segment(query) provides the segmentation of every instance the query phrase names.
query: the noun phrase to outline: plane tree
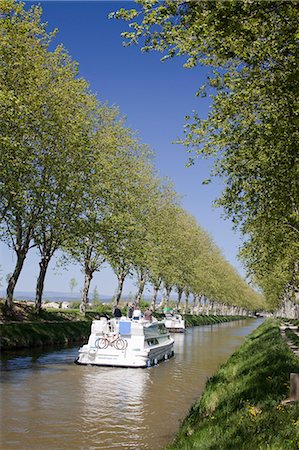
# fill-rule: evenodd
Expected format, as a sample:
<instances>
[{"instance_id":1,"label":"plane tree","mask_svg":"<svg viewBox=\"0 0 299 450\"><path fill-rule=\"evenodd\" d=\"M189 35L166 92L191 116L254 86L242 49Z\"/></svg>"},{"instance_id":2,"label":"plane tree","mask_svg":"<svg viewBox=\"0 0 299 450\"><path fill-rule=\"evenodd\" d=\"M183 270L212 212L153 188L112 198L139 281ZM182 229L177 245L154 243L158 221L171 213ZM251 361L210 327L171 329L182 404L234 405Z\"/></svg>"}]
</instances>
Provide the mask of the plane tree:
<instances>
[{"instance_id":1,"label":"plane tree","mask_svg":"<svg viewBox=\"0 0 299 450\"><path fill-rule=\"evenodd\" d=\"M140 266L138 262L142 260L146 251L145 234L149 221L152 198L153 168L151 161L151 153L146 145L142 144L137 136L128 129L127 136L119 140L118 147L119 154L115 160L116 171L113 178L113 184L109 193L109 212L105 217L104 225L105 231L103 246L104 255L117 276L118 283L115 298L116 304L120 299L123 286L126 276L133 273L134 267Z\"/></svg>"},{"instance_id":2,"label":"plane tree","mask_svg":"<svg viewBox=\"0 0 299 450\"><path fill-rule=\"evenodd\" d=\"M76 77L77 67L62 46L56 47L52 52L48 51L54 33L47 33L45 25L41 23L41 8L34 7L25 12L24 5L8 0L1 3L0 29L1 29L0 57L1 119L0 194L1 236L16 252L16 266L8 281L6 306L12 309L14 289L22 269L27 253L31 247L38 246L41 251L40 271L37 287L37 298L40 302L44 277L49 260L59 244L61 224L75 212L78 199L74 194L80 195L88 162L87 152L82 159L82 150L88 140L90 107L93 101L85 81ZM53 233L52 226L55 222L56 232Z\"/></svg>"},{"instance_id":3,"label":"plane tree","mask_svg":"<svg viewBox=\"0 0 299 450\"><path fill-rule=\"evenodd\" d=\"M0 72L1 94L1 143L2 147L0 164L1 178L1 199L2 235L15 250L17 258L16 267L8 282L6 305L12 307L13 292L25 259L30 247L38 247L40 254L40 268L36 288L36 309L40 310L44 281L50 260L65 238L69 225L85 207L83 201L90 177L90 163L89 140L90 132L93 128L93 117L97 104L95 98L90 94L87 82L77 76L78 68L64 48L60 45L53 50L49 50L53 34L46 31L45 25L41 23L41 8L33 7L26 12L23 5L10 1L4 1L0 19L1 33L1 68Z\"/></svg>"},{"instance_id":4,"label":"plane tree","mask_svg":"<svg viewBox=\"0 0 299 450\"><path fill-rule=\"evenodd\" d=\"M88 92L88 84L82 79L76 77L76 66L72 63L67 55L63 55L63 59L50 66L51 76L50 85L46 88L48 96L47 103L47 117L49 126L46 130L49 142L44 144L36 158L35 165L38 169L43 182L43 190L41 198L43 206L38 218L33 234L34 243L38 247L41 257L39 264L40 268L36 288L36 310L40 309L45 278L49 263L55 252L60 248L69 235L74 221L86 211L86 200L89 194L90 180L93 174L92 167L92 161L93 155L90 140L91 131L94 127L94 119L97 102Z\"/></svg>"},{"instance_id":5,"label":"plane tree","mask_svg":"<svg viewBox=\"0 0 299 450\"><path fill-rule=\"evenodd\" d=\"M185 67L207 66L209 74L205 83L197 92L198 96L210 95L212 105L206 118L197 113L187 118L183 141L190 152L195 151L190 163L197 157L214 155L215 165L212 175L223 176L226 184L218 203L240 228L247 241L243 255L250 275L263 287L271 304L280 301L286 284L298 290L298 242L299 220L298 157L298 128L297 124L298 106L298 22L299 18L298 1L293 1L243 2L234 0L225 2L170 0L165 2L138 0L138 8L129 10L122 8L111 16L130 21L130 30L122 33L127 45L141 43L143 51L157 50L163 53L163 60L177 56L185 57ZM274 241L268 242L268 229L274 233ZM269 299L269 288L271 283L276 286ZM283 272L278 284L276 275ZM269 265L265 263L268 257Z\"/></svg>"},{"instance_id":6,"label":"plane tree","mask_svg":"<svg viewBox=\"0 0 299 450\"><path fill-rule=\"evenodd\" d=\"M13 293L27 254L32 244L33 233L39 213L42 209L42 186L36 191L34 161L36 152L42 139L40 116L43 106L43 98L38 95L37 85L42 84L47 75L43 63L45 59L45 53L41 42L48 42L50 38L45 31L34 19L32 11L26 13L21 4L16 4L8 1L1 4L0 31L1 36L0 47L1 62L0 69L0 93L1 97L0 132L1 145L0 162L0 201L1 237L15 252L17 261L13 272L9 278L8 283L6 301L6 307L13 308ZM25 71L26 77L22 76Z\"/></svg>"},{"instance_id":7,"label":"plane tree","mask_svg":"<svg viewBox=\"0 0 299 450\"><path fill-rule=\"evenodd\" d=\"M99 271L106 260L111 263L116 252L120 251L124 243L118 238L127 225L126 233L130 228L129 220L133 217L130 213L133 199L132 190L136 188L136 175L134 179L134 171L139 158L143 159L143 148L132 131L125 127L125 121L120 115L117 108L104 105L98 111L98 126L92 140L93 158L91 163L92 171L88 192L86 196L86 210L73 224L72 230L64 247L69 257L81 265L84 276L84 284L82 292L81 308L85 311L88 300L88 293L94 272ZM132 222L131 233L135 230Z\"/></svg>"}]
</instances>

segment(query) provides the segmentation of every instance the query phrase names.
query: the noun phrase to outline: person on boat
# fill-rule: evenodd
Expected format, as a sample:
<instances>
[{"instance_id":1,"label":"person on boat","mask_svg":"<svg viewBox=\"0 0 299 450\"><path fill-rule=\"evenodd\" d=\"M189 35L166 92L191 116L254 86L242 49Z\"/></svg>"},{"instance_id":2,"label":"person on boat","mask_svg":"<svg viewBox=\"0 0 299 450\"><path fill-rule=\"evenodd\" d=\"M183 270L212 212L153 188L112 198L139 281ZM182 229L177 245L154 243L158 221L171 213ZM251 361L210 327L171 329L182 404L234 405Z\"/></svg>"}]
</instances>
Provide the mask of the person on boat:
<instances>
[{"instance_id":1,"label":"person on boat","mask_svg":"<svg viewBox=\"0 0 299 450\"><path fill-rule=\"evenodd\" d=\"M115 318L119 318L123 315L122 314L121 310L118 305L114 308L114 316Z\"/></svg>"},{"instance_id":2,"label":"person on boat","mask_svg":"<svg viewBox=\"0 0 299 450\"><path fill-rule=\"evenodd\" d=\"M132 319L135 320L139 320L141 317L141 311L138 305L136 306L135 307L132 315Z\"/></svg>"},{"instance_id":3,"label":"person on boat","mask_svg":"<svg viewBox=\"0 0 299 450\"><path fill-rule=\"evenodd\" d=\"M130 304L128 310L128 318L132 319L134 308L132 304Z\"/></svg>"},{"instance_id":4,"label":"person on boat","mask_svg":"<svg viewBox=\"0 0 299 450\"><path fill-rule=\"evenodd\" d=\"M152 322L153 319L152 312L151 308L147 308L144 312L144 320L146 320L150 322Z\"/></svg>"}]
</instances>

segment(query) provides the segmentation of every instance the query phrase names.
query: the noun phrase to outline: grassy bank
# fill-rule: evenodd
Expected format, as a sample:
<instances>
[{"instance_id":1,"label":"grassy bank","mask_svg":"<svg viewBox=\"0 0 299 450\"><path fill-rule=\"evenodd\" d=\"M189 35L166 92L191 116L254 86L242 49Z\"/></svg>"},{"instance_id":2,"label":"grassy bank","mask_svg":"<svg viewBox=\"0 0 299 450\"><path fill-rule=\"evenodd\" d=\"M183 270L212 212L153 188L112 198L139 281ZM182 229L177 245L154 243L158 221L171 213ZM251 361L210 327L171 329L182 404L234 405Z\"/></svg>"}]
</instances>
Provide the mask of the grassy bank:
<instances>
[{"instance_id":1,"label":"grassy bank","mask_svg":"<svg viewBox=\"0 0 299 450\"><path fill-rule=\"evenodd\" d=\"M10 323L2 324L0 329L1 333L0 338L0 350L10 350L43 346L48 345L69 343L74 342L78 342L82 340L87 339L90 333L90 321L84 321L64 321L47 323L43 322L34 322L30 323L26 322L20 323Z\"/></svg>"},{"instance_id":2,"label":"grassy bank","mask_svg":"<svg viewBox=\"0 0 299 450\"><path fill-rule=\"evenodd\" d=\"M283 450L299 448L299 402L283 406L280 401L287 398L289 393L289 373L294 372L299 372L299 360L289 349L280 335L278 321L268 320L249 336L239 350L230 358L208 382L202 396L192 408L188 416L183 423L175 441L165 449L180 450L188 449L213 450L251 449L258 450Z\"/></svg>"},{"instance_id":3,"label":"grassy bank","mask_svg":"<svg viewBox=\"0 0 299 450\"><path fill-rule=\"evenodd\" d=\"M247 317L241 316L234 316L206 315L202 315L198 316L196 315L186 314L185 316L184 314L185 323L187 327L193 326L204 325L209 325L233 321L244 319L248 318Z\"/></svg>"},{"instance_id":4,"label":"grassy bank","mask_svg":"<svg viewBox=\"0 0 299 450\"><path fill-rule=\"evenodd\" d=\"M13 312L8 316L4 313L3 302L0 306L0 318L1 322L0 329L0 350L9 350L42 346L47 345L77 342L88 339L90 330L91 321L103 315L112 317L112 308L111 304L102 305L93 310L87 311L84 318L78 309L56 310L48 310L42 309L38 315L33 308L21 302L15 302ZM191 326L213 324L241 319L237 316L232 317L216 316L197 316L188 314L184 316L186 321L186 326ZM158 319L162 319L165 315L156 313L155 315ZM127 311L123 308L124 313Z\"/></svg>"}]
</instances>

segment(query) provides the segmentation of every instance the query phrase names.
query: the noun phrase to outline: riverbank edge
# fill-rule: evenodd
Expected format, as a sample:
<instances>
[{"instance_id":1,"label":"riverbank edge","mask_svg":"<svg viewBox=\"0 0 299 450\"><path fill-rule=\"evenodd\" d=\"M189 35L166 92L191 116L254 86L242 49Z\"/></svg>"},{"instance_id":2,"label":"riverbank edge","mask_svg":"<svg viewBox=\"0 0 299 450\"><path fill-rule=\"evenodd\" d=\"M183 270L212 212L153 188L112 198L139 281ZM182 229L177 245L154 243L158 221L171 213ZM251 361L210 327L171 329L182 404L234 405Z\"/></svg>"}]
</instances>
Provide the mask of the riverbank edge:
<instances>
[{"instance_id":1,"label":"riverbank edge","mask_svg":"<svg viewBox=\"0 0 299 450\"><path fill-rule=\"evenodd\" d=\"M26 322L20 323L6 323L0 325L0 347L1 351L9 351L27 348L33 348L51 345L56 345L69 344L78 342L87 341L90 333L90 329L91 321L82 320L73 322L69 321L63 321L54 323L46 322L36 322L30 323Z\"/></svg>"},{"instance_id":2,"label":"riverbank edge","mask_svg":"<svg viewBox=\"0 0 299 450\"><path fill-rule=\"evenodd\" d=\"M191 408L188 415L184 420L173 442L167 445L163 450L189 450L194 449L209 450L253 449L258 450L281 449L299 449L299 402L286 403L282 401L288 398L290 388L289 381L291 372L299 373L299 360L288 347L282 338L279 329L279 320L268 319L249 335L241 346L219 369L207 382L202 395Z\"/></svg>"},{"instance_id":3,"label":"riverbank edge","mask_svg":"<svg viewBox=\"0 0 299 450\"><path fill-rule=\"evenodd\" d=\"M82 320L78 320L77 315L73 316L73 320L63 320L60 316L56 316L59 321L55 322L55 313L52 313L51 322L41 322L37 321L31 322L16 322L0 324L0 350L4 351L19 350L17 349L40 347L50 345L59 345L87 341L90 333L92 317ZM238 316L205 316L185 315L186 326L211 325L236 320L244 319L244 317ZM93 318L98 318L95 314ZM64 313L65 317L68 314Z\"/></svg>"}]
</instances>

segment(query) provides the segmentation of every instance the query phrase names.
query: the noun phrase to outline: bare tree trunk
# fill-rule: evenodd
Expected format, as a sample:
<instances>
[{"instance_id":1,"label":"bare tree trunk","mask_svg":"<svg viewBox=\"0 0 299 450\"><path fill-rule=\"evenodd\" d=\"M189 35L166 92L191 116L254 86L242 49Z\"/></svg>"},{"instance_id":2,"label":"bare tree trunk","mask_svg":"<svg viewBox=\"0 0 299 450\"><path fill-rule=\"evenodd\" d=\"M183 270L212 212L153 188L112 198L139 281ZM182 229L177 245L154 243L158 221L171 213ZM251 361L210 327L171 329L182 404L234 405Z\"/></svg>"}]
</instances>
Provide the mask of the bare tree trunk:
<instances>
[{"instance_id":1,"label":"bare tree trunk","mask_svg":"<svg viewBox=\"0 0 299 450\"><path fill-rule=\"evenodd\" d=\"M36 287L35 310L39 313L41 309L42 300L42 296L44 287L44 283L47 270L50 260L50 255L44 255L41 260L39 264L40 268L39 276L38 277Z\"/></svg>"},{"instance_id":2,"label":"bare tree trunk","mask_svg":"<svg viewBox=\"0 0 299 450\"><path fill-rule=\"evenodd\" d=\"M188 312L189 305L188 307L189 300L189 296L190 294L189 290L186 290L185 293L185 306L184 311L186 315Z\"/></svg>"},{"instance_id":3,"label":"bare tree trunk","mask_svg":"<svg viewBox=\"0 0 299 450\"><path fill-rule=\"evenodd\" d=\"M170 298L170 294L172 290L172 287L170 286L166 286L166 304L167 308L169 306Z\"/></svg>"},{"instance_id":4,"label":"bare tree trunk","mask_svg":"<svg viewBox=\"0 0 299 450\"><path fill-rule=\"evenodd\" d=\"M158 292L160 288L161 284L161 281L158 281L158 282L154 284L154 288L153 295L151 303L152 307L155 312L156 309L156 304Z\"/></svg>"},{"instance_id":5,"label":"bare tree trunk","mask_svg":"<svg viewBox=\"0 0 299 450\"><path fill-rule=\"evenodd\" d=\"M85 270L84 287L83 287L81 303L80 308L81 313L85 314L87 305L88 303L88 296L90 285L93 275L93 274L92 270L88 267L86 265Z\"/></svg>"},{"instance_id":6,"label":"bare tree trunk","mask_svg":"<svg viewBox=\"0 0 299 450\"><path fill-rule=\"evenodd\" d=\"M146 273L145 271L141 271L138 278L139 278L139 285L135 298L136 305L138 305L139 306L143 292L145 287L146 279Z\"/></svg>"},{"instance_id":7,"label":"bare tree trunk","mask_svg":"<svg viewBox=\"0 0 299 450\"><path fill-rule=\"evenodd\" d=\"M193 294L193 314L197 314L198 316L199 312L199 295L197 294Z\"/></svg>"},{"instance_id":8,"label":"bare tree trunk","mask_svg":"<svg viewBox=\"0 0 299 450\"><path fill-rule=\"evenodd\" d=\"M30 227L24 232L22 228L21 221L18 219L16 227L16 242L14 248L16 252L17 256L17 260L14 271L10 278L9 277L8 284L6 294L5 309L11 311L13 308L13 296L15 287L23 267L24 262L26 257L29 250L30 243L32 239L32 227Z\"/></svg>"},{"instance_id":9,"label":"bare tree trunk","mask_svg":"<svg viewBox=\"0 0 299 450\"><path fill-rule=\"evenodd\" d=\"M176 309L179 310L182 296L183 290L182 288L177 288L178 296L177 300Z\"/></svg>"},{"instance_id":10,"label":"bare tree trunk","mask_svg":"<svg viewBox=\"0 0 299 450\"><path fill-rule=\"evenodd\" d=\"M193 294L193 310L196 306L197 295L195 294Z\"/></svg>"},{"instance_id":11,"label":"bare tree trunk","mask_svg":"<svg viewBox=\"0 0 299 450\"><path fill-rule=\"evenodd\" d=\"M5 308L9 310L13 310L13 296L16 284L20 275L29 247L29 243L28 242L28 246L25 246L21 247L19 251L17 251L17 260L15 268L13 273L9 279L6 293Z\"/></svg>"},{"instance_id":12,"label":"bare tree trunk","mask_svg":"<svg viewBox=\"0 0 299 450\"><path fill-rule=\"evenodd\" d=\"M129 271L126 269L121 268L117 275L118 280L118 284L115 296L115 301L116 305L118 305L120 300L123 288L123 285L126 277Z\"/></svg>"}]
</instances>

